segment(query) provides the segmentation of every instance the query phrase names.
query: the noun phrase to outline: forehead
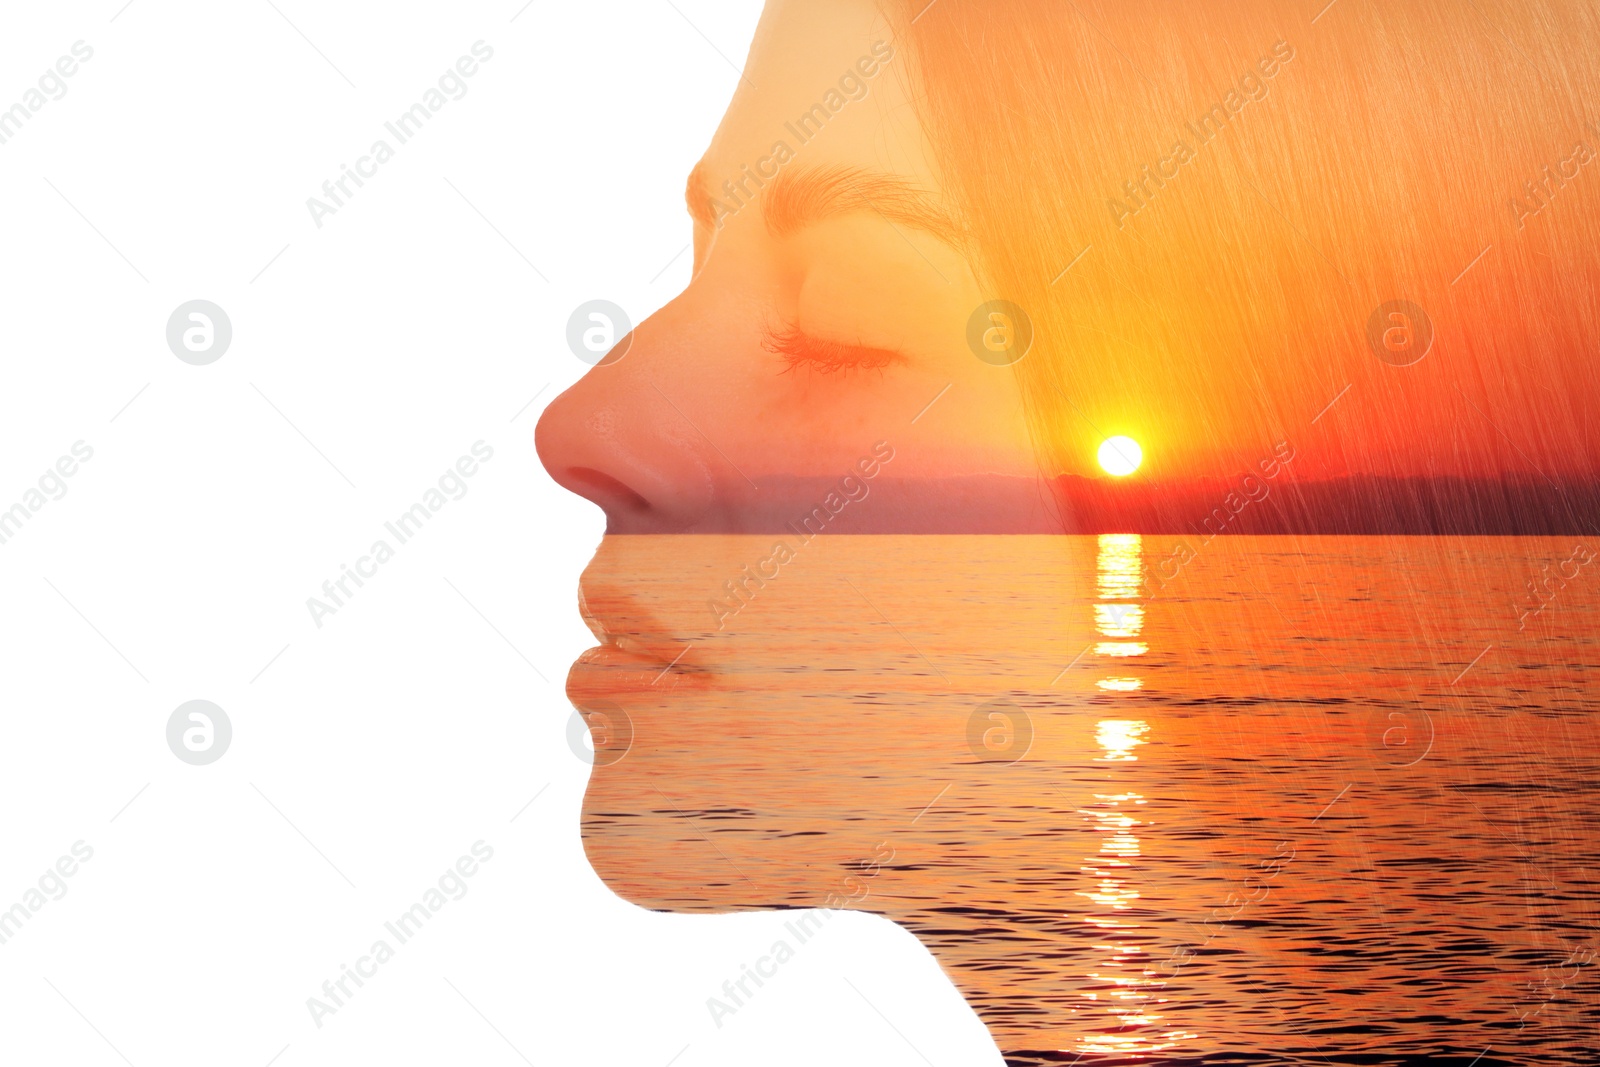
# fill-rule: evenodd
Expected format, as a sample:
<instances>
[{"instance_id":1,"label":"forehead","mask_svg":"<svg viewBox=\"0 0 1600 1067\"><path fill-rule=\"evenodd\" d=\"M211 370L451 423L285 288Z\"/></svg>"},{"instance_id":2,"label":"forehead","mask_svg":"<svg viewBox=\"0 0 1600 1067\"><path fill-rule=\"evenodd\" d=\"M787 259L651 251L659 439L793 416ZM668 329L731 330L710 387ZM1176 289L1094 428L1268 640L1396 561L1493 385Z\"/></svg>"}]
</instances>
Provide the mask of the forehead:
<instances>
[{"instance_id":1,"label":"forehead","mask_svg":"<svg viewBox=\"0 0 1600 1067\"><path fill-rule=\"evenodd\" d=\"M737 90L699 169L713 196L725 181L737 181L764 160L784 157L782 167L846 166L888 172L930 189L935 187L925 138L909 92L912 57L872 0L768 0Z\"/></svg>"}]
</instances>

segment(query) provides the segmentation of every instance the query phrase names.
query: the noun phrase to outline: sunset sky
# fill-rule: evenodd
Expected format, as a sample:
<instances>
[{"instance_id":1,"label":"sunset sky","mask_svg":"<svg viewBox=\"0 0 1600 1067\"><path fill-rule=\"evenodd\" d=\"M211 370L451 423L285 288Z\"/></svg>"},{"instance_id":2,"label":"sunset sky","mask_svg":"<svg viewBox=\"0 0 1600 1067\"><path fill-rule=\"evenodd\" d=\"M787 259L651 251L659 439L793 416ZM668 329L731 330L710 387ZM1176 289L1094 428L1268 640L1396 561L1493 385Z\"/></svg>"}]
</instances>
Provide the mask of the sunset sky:
<instances>
[{"instance_id":1,"label":"sunset sky","mask_svg":"<svg viewBox=\"0 0 1600 1067\"><path fill-rule=\"evenodd\" d=\"M697 271L687 290L635 330L625 359L597 369L551 407L541 431L555 477L582 493L604 487L615 532L773 529L885 440L896 455L878 478L879 499L839 528L866 531L1048 529L1052 509L1069 511L1068 530L1159 529L1197 522L1226 487L1286 445L1296 456L1274 501L1238 529L1560 532L1588 528L1600 449L1589 414L1600 394L1592 341L1600 332L1600 136L1577 102L1600 86L1585 42L1595 39L1594 13L1565 9L1520 45L1477 12L1465 22L1432 5L1306 23L1275 5L1241 1L1193 11L1100 3L1049 24L1038 56L994 60L976 93L938 75L943 22L923 19L918 45L932 56L924 93L911 87L916 58L869 9L843 4L830 22L783 4L769 11L750 55L760 80L745 79L687 185ZM1013 366L995 366L970 348L971 322L996 298L1021 311L1033 343ZM1106 439L1135 440L1143 460L1126 478L1108 474L1097 457ZM983 14L1000 34L1035 11L1003 5ZM1539 51L1544 74L1529 76L1527 50Z\"/></svg>"}]
</instances>

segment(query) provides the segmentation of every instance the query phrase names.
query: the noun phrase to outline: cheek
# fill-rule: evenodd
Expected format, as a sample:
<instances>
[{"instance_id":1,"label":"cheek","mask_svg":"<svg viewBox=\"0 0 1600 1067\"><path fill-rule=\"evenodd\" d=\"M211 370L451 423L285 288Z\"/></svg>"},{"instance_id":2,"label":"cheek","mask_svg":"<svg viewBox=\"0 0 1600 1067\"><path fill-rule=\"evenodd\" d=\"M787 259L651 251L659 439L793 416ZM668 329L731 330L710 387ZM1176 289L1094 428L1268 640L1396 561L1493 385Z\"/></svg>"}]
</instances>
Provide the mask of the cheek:
<instances>
[{"instance_id":1,"label":"cheek","mask_svg":"<svg viewBox=\"0 0 1600 1067\"><path fill-rule=\"evenodd\" d=\"M949 389L905 434L907 467L926 467L932 472L944 470L954 473L988 471L1015 476L1032 474L1037 462L1015 369L986 365L966 351L958 350L938 371L946 372L942 383L936 373L920 383L929 401L948 383Z\"/></svg>"}]
</instances>

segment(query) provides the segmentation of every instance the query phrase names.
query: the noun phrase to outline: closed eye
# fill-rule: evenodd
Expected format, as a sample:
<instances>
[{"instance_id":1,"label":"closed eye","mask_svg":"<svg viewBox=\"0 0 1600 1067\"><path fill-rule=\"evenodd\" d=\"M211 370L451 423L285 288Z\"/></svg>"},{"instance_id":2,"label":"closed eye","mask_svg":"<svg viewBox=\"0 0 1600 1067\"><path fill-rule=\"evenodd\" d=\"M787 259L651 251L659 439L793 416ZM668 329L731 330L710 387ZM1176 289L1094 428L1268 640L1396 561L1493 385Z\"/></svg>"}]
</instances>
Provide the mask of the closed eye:
<instances>
[{"instance_id":1,"label":"closed eye","mask_svg":"<svg viewBox=\"0 0 1600 1067\"><path fill-rule=\"evenodd\" d=\"M812 337L793 325L787 325L779 330L768 330L762 345L785 363L784 374L801 368L826 374L843 373L859 370L880 370L905 361L900 353L889 350L848 344Z\"/></svg>"}]
</instances>

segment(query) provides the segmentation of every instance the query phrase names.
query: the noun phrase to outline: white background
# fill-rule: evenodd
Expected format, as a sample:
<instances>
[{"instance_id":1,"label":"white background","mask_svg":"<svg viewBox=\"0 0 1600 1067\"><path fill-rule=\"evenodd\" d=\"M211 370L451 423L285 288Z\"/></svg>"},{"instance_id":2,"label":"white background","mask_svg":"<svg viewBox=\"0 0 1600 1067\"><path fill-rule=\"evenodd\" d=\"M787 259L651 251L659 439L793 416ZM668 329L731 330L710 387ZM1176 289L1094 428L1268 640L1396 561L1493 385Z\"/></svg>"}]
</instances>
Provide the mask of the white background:
<instances>
[{"instance_id":1,"label":"white background","mask_svg":"<svg viewBox=\"0 0 1600 1067\"><path fill-rule=\"evenodd\" d=\"M1000 1062L985 1032L918 942L884 920L843 913L720 1029L705 1003L782 935L783 915L673 916L642 911L611 895L585 864L577 829L588 767L568 749L564 671L590 640L575 611L575 580L603 530L599 510L555 488L536 462L531 433L541 408L585 369L564 347L565 320L579 302L604 296L644 318L688 282L690 233L680 194L732 91L759 12L754 0L317 5L301 0L101 0L97 3L7 5L0 40L0 109L13 105L79 39L95 54L0 151L4 390L0 390L0 511L16 503L80 439L94 455L1 549L0 910L15 904L80 839L94 854L0 951L0 1061L11 1065L626 1064L630 1067L842 1063L959 1065ZM373 542L479 439L495 458L319 630L305 603ZM318 1029L305 1003L373 942L479 839L495 850L467 887ZM304 204L373 142L480 38L495 56L319 230ZM165 344L168 315L197 297L220 304L233 322L232 347L209 367L180 363ZM166 747L167 718L192 698L217 702L235 733L218 763L190 767Z\"/></svg>"}]
</instances>

